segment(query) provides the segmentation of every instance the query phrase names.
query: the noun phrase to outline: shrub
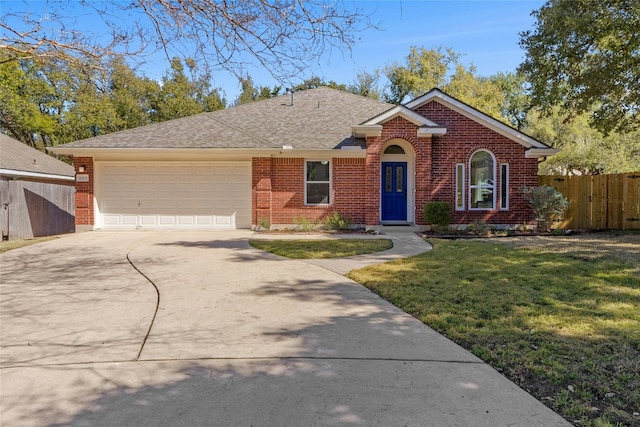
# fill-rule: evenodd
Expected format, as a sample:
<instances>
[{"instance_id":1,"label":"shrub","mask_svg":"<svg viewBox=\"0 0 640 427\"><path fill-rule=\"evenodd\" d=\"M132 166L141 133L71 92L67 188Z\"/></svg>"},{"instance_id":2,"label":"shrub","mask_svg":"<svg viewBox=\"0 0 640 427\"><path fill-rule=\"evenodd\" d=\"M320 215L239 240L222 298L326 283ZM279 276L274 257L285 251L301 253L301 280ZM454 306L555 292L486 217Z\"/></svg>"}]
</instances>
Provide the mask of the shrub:
<instances>
[{"instance_id":1,"label":"shrub","mask_svg":"<svg viewBox=\"0 0 640 427\"><path fill-rule=\"evenodd\" d=\"M433 225L444 228L450 224L450 218L451 206L448 202L443 202L435 201L426 203L423 208L423 218L427 224Z\"/></svg>"},{"instance_id":2,"label":"shrub","mask_svg":"<svg viewBox=\"0 0 640 427\"><path fill-rule=\"evenodd\" d=\"M537 187L526 187L522 190L535 215L538 225L538 230L547 230L550 226L554 218L562 216L567 210L569 203L562 193L549 186L541 186Z\"/></svg>"},{"instance_id":3,"label":"shrub","mask_svg":"<svg viewBox=\"0 0 640 427\"><path fill-rule=\"evenodd\" d=\"M257 231L267 230L266 231L270 230L271 226L270 220L266 218L262 218L259 222Z\"/></svg>"},{"instance_id":4,"label":"shrub","mask_svg":"<svg viewBox=\"0 0 640 427\"><path fill-rule=\"evenodd\" d=\"M314 229L314 224L309 221L307 217L302 216L298 217L300 218L293 217L293 221L295 225L295 229L299 231L308 232Z\"/></svg>"},{"instance_id":5,"label":"shrub","mask_svg":"<svg viewBox=\"0 0 640 427\"><path fill-rule=\"evenodd\" d=\"M342 230L351 228L352 223L349 219L344 217L337 211L333 211L333 213L325 219L325 225L328 230Z\"/></svg>"}]
</instances>

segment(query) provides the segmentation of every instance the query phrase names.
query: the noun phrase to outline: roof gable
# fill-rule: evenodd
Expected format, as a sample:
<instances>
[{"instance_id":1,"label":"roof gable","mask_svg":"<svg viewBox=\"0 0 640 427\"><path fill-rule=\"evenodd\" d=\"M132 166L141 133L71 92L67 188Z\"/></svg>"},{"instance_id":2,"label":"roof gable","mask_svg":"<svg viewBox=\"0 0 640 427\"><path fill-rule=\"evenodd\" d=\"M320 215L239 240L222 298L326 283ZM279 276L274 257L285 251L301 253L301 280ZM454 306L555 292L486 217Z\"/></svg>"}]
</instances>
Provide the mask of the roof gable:
<instances>
[{"instance_id":1,"label":"roof gable","mask_svg":"<svg viewBox=\"0 0 640 427\"><path fill-rule=\"evenodd\" d=\"M360 125L354 126L352 129L355 136L360 137L380 136L383 128L383 124L398 117L400 117L417 126L417 136L423 136L442 135L446 133L446 128L443 127L425 117L402 105L397 105L379 115L368 120Z\"/></svg>"},{"instance_id":2,"label":"roof gable","mask_svg":"<svg viewBox=\"0 0 640 427\"><path fill-rule=\"evenodd\" d=\"M406 108L413 110L431 101L437 102L480 124L509 139L522 145L530 150L528 155L535 157L542 155L551 155L558 152L545 144L505 124L458 100L450 96L438 89L435 88L425 94L405 104Z\"/></svg>"}]
</instances>

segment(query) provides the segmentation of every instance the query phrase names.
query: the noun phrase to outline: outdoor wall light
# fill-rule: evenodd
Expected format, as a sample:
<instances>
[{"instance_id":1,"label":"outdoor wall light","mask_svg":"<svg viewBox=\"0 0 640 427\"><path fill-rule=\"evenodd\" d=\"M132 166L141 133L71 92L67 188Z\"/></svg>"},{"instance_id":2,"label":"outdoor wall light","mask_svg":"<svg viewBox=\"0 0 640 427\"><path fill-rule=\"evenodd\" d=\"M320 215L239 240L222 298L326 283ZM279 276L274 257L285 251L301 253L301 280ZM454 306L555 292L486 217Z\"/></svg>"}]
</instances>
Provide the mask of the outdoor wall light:
<instances>
[{"instance_id":1,"label":"outdoor wall light","mask_svg":"<svg viewBox=\"0 0 640 427\"><path fill-rule=\"evenodd\" d=\"M86 165L80 165L78 168L78 172L80 173L84 173L86 168Z\"/></svg>"}]
</instances>

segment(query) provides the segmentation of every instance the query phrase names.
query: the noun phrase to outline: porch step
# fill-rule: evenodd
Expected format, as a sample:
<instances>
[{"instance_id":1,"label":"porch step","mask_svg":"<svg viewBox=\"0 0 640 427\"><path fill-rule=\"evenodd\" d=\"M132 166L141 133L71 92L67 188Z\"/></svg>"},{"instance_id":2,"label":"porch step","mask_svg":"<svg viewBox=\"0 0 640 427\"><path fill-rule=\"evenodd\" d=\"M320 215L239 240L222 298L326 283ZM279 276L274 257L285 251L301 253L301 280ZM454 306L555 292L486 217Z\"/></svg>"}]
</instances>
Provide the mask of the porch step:
<instances>
[{"instance_id":1,"label":"porch step","mask_svg":"<svg viewBox=\"0 0 640 427\"><path fill-rule=\"evenodd\" d=\"M408 224L381 225L369 228L372 230L377 232L381 234L402 233L414 233L422 231L423 228L414 224L406 223Z\"/></svg>"}]
</instances>

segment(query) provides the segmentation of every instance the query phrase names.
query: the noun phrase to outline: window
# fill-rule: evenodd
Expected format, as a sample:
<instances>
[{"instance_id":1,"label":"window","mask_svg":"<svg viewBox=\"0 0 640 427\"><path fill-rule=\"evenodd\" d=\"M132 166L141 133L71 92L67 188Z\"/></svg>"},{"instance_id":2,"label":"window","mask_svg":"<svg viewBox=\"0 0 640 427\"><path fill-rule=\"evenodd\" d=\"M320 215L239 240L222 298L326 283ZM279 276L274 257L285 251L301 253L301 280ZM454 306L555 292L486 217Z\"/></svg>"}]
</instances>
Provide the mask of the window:
<instances>
[{"instance_id":1,"label":"window","mask_svg":"<svg viewBox=\"0 0 640 427\"><path fill-rule=\"evenodd\" d=\"M500 167L500 209L507 210L509 207L508 193L509 183L509 164L501 164Z\"/></svg>"},{"instance_id":2,"label":"window","mask_svg":"<svg viewBox=\"0 0 640 427\"><path fill-rule=\"evenodd\" d=\"M305 161L305 205L331 204L330 195L331 190L330 179L330 161L324 160L326 161Z\"/></svg>"},{"instance_id":3,"label":"window","mask_svg":"<svg viewBox=\"0 0 640 427\"><path fill-rule=\"evenodd\" d=\"M464 210L465 206L464 201L465 197L464 196L465 192L464 187L464 163L459 163L461 164L456 164L455 177L456 192L455 199L455 210Z\"/></svg>"},{"instance_id":4,"label":"window","mask_svg":"<svg viewBox=\"0 0 640 427\"><path fill-rule=\"evenodd\" d=\"M470 199L469 205L470 209L482 210L495 209L495 164L492 153L482 150L476 152L471 156L470 163L469 183Z\"/></svg>"},{"instance_id":5,"label":"window","mask_svg":"<svg viewBox=\"0 0 640 427\"><path fill-rule=\"evenodd\" d=\"M390 145L385 149L383 154L405 154L405 152L403 148L398 145Z\"/></svg>"}]
</instances>

